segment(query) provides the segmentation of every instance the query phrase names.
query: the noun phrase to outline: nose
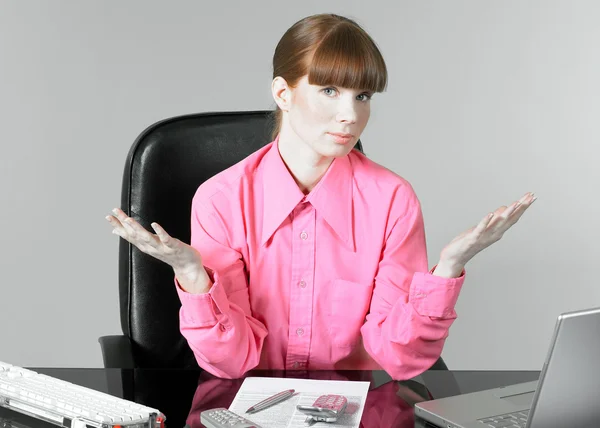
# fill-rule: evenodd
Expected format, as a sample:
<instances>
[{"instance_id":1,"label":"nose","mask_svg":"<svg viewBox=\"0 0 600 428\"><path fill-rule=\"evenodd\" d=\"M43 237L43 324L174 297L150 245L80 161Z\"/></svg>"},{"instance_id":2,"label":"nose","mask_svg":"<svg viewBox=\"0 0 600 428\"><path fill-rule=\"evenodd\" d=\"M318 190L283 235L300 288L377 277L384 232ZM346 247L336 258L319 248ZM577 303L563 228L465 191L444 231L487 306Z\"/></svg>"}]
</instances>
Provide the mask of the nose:
<instances>
[{"instance_id":1,"label":"nose","mask_svg":"<svg viewBox=\"0 0 600 428\"><path fill-rule=\"evenodd\" d=\"M342 123L353 124L357 121L358 111L357 112L358 107L353 100L346 100L340 102L340 107L337 116L337 120Z\"/></svg>"}]
</instances>

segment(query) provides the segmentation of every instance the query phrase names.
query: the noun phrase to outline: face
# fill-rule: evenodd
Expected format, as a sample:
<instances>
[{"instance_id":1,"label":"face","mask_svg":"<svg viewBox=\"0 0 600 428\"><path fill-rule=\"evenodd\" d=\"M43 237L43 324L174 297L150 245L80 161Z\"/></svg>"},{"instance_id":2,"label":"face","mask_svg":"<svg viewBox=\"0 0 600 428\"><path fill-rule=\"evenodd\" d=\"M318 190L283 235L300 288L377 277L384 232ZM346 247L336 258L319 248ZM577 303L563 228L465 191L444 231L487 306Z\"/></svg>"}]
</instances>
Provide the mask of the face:
<instances>
[{"instance_id":1,"label":"face","mask_svg":"<svg viewBox=\"0 0 600 428\"><path fill-rule=\"evenodd\" d=\"M286 132L286 137L295 139L308 145L313 151L322 156L329 157L339 157L348 154L353 148L366 126L370 115L370 100L373 93L369 91L329 86L320 86L308 84L308 77L304 76L295 88L288 87L286 82L282 79L278 82L274 82L274 90L279 85L283 88L281 92L273 91L277 101L277 95L282 95L284 100L284 122L282 126L282 135Z\"/></svg>"}]
</instances>

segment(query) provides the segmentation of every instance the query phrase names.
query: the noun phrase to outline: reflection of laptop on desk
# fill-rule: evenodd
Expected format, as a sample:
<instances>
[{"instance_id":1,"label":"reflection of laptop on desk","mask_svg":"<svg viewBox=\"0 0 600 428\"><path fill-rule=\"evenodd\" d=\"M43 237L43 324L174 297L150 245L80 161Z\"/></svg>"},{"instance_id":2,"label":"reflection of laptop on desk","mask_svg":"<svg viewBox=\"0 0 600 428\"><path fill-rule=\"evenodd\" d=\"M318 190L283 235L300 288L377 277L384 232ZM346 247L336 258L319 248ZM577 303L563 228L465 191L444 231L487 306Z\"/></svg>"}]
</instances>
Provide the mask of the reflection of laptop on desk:
<instances>
[{"instance_id":1,"label":"reflection of laptop on desk","mask_svg":"<svg viewBox=\"0 0 600 428\"><path fill-rule=\"evenodd\" d=\"M600 427L600 308L561 314L558 318L549 350L539 380L510 386L418 403L415 406L415 415L440 427L449 428L521 427L530 428L577 428ZM509 347L502 352L519 352Z\"/></svg>"}]
</instances>

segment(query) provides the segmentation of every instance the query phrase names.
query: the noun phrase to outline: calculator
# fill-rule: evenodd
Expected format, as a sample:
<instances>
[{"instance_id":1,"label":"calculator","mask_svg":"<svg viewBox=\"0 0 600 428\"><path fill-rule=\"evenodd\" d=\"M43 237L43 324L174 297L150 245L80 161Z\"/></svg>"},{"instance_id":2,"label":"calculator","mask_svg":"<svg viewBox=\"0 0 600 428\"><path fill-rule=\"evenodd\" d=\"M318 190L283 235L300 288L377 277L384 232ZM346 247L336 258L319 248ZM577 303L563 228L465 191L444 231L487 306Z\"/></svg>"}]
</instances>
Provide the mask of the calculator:
<instances>
[{"instance_id":1,"label":"calculator","mask_svg":"<svg viewBox=\"0 0 600 428\"><path fill-rule=\"evenodd\" d=\"M297 405L297 410L308 415L306 422L310 424L321 421L326 422L335 422L344 411L348 402L346 397L339 395L330 394L319 396L312 406Z\"/></svg>"},{"instance_id":2,"label":"calculator","mask_svg":"<svg viewBox=\"0 0 600 428\"><path fill-rule=\"evenodd\" d=\"M201 412L200 416L201 422L206 428L262 428L262 427L239 415L225 408L216 408Z\"/></svg>"}]
</instances>

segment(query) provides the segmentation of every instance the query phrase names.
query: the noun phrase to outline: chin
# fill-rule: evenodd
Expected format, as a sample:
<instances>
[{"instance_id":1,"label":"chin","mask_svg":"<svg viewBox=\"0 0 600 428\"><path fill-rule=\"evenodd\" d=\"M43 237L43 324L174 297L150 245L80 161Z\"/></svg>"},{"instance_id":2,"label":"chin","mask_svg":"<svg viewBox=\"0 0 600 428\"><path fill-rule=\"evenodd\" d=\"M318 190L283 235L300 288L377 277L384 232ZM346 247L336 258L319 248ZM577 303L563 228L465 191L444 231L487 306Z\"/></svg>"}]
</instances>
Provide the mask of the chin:
<instances>
[{"instance_id":1,"label":"chin","mask_svg":"<svg viewBox=\"0 0 600 428\"><path fill-rule=\"evenodd\" d=\"M330 144L319 147L317 151L321 156L330 157L341 157L345 156L351 151L354 146L355 145L351 143L347 145L332 145Z\"/></svg>"},{"instance_id":2,"label":"chin","mask_svg":"<svg viewBox=\"0 0 600 428\"><path fill-rule=\"evenodd\" d=\"M348 154L356 144L356 140L351 141L346 144L339 144L333 141L328 137L319 141L313 146L313 150L322 156L329 157L342 157Z\"/></svg>"}]
</instances>

